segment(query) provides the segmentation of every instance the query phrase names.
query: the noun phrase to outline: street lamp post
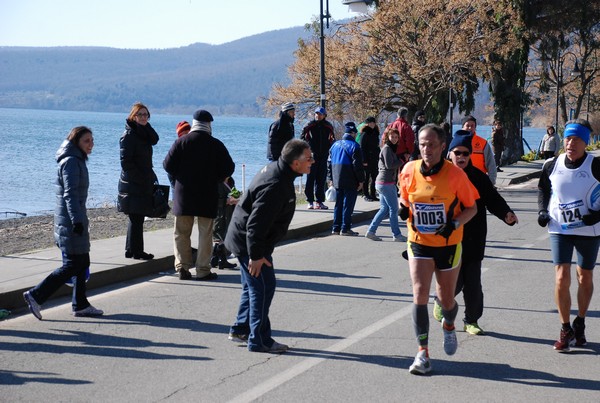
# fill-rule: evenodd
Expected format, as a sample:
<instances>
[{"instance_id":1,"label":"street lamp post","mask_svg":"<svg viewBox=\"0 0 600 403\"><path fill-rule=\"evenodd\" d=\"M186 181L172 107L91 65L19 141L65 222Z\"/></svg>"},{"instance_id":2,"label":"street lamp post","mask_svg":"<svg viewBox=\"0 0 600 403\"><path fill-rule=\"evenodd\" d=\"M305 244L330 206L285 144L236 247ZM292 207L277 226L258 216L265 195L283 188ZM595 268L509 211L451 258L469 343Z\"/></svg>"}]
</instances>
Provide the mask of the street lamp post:
<instances>
[{"instance_id":1,"label":"street lamp post","mask_svg":"<svg viewBox=\"0 0 600 403\"><path fill-rule=\"evenodd\" d=\"M326 20L326 28L329 29L329 20L331 16L329 13L329 0L325 0L325 7L324 4L324 0L320 0L320 105L325 108L326 106L325 77L325 39L324 20ZM369 6L375 1L371 0L342 0L342 3L349 6L349 11L357 13L363 13L367 11Z\"/></svg>"},{"instance_id":2,"label":"street lamp post","mask_svg":"<svg viewBox=\"0 0 600 403\"><path fill-rule=\"evenodd\" d=\"M557 75L556 92L557 90L556 99L555 124L555 129L558 133L559 121L559 106L560 90L562 71L562 67L563 63L562 56L558 56L560 57L557 60Z\"/></svg>"},{"instance_id":3,"label":"street lamp post","mask_svg":"<svg viewBox=\"0 0 600 403\"><path fill-rule=\"evenodd\" d=\"M326 106L325 79L325 45L324 24L324 20L328 21L327 22L327 27L329 30L329 18L331 17L329 13L329 0L325 0L326 2L325 13L324 8L323 0L320 0L320 105L325 108Z\"/></svg>"}]
</instances>

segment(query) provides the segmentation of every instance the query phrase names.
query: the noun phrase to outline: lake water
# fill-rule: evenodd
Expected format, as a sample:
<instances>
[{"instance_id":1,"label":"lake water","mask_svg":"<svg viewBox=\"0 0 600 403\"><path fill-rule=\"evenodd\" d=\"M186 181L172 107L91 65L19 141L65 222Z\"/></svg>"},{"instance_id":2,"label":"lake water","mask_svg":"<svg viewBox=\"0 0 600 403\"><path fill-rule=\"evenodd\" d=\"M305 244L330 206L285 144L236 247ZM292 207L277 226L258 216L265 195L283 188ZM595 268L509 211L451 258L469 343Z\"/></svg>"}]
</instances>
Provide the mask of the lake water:
<instances>
[{"instance_id":1,"label":"lake water","mask_svg":"<svg viewBox=\"0 0 600 403\"><path fill-rule=\"evenodd\" d=\"M54 210L54 184L56 173L55 153L73 126L84 125L90 127L94 133L95 145L88 161L90 180L88 207L115 206L118 180L120 173L119 150L119 140L124 130L126 113L82 112L15 109L0 108L0 219L16 217L11 212L20 212L28 215L45 214ZM266 163L266 140L271 118L215 117L212 134L226 145L236 165L234 176L237 188L243 189L244 179L247 186L253 177ZM179 121L184 120L191 122L191 116L181 115L164 115L152 114L151 123L160 136L160 140L154 148L154 169L161 183L168 184L167 176L162 167L162 162L172 143L176 139L175 128ZM536 148L545 130L540 128L525 128L524 137L532 147ZM492 128L488 126L478 126L478 134L489 138ZM297 137L307 121L297 121L295 125Z\"/></svg>"}]
</instances>

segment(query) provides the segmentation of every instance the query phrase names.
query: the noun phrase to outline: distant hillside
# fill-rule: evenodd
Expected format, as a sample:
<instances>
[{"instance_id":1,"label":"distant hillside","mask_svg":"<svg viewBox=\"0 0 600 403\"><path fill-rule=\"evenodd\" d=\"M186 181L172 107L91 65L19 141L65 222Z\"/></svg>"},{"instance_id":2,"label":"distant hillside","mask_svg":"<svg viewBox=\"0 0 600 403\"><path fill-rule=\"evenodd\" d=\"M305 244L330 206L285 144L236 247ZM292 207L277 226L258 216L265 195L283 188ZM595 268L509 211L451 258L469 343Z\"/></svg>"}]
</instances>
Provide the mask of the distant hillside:
<instances>
[{"instance_id":1,"label":"distant hillside","mask_svg":"<svg viewBox=\"0 0 600 403\"><path fill-rule=\"evenodd\" d=\"M310 34L301 27L295 27L256 35L221 45L195 44L185 47L160 50L127 50L97 47L0 47L0 107L12 107L42 109L85 110L123 112L138 100L148 104L153 112L188 113L201 105L219 115L263 115L256 98L268 95L273 82L287 82L287 68L292 62L299 38L306 38Z\"/></svg>"}]
</instances>

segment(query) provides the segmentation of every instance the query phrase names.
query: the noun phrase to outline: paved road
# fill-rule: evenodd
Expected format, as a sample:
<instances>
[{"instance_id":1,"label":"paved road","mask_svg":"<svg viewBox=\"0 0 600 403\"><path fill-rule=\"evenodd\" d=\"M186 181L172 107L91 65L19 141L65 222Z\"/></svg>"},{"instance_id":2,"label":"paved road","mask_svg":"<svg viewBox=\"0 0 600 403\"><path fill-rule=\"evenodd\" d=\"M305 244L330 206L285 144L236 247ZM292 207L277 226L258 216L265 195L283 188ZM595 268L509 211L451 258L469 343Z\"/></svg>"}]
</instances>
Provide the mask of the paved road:
<instances>
[{"instance_id":1,"label":"paved road","mask_svg":"<svg viewBox=\"0 0 600 403\"><path fill-rule=\"evenodd\" d=\"M1 324L0 401L253 401L275 402L454 401L462 400L503 401L598 401L600 386L599 338L600 326L598 298L593 300L587 323L589 347L561 355L551 349L560 329L553 299L553 275L547 232L536 224L536 194L527 187L503 193L518 215L521 223L510 228L491 216L483 280L487 308L480 323L488 335L475 337L459 331L459 348L456 356L446 357L441 346L441 330L432 319L431 343L432 375L422 377L411 375L407 370L416 352L411 316L411 289L406 262L401 257L404 244L392 243L388 228L380 230L385 242L373 242L362 237L319 236L279 247L274 254L278 284L271 315L275 339L291 346L291 351L282 355L251 353L227 340L226 334L235 314L240 290L238 272L222 273L217 283L180 282L174 275L156 275L92 291L91 302L107 312L102 319L71 318L68 300L59 298L43 311L44 322L24 314ZM367 222L357 227L363 235Z\"/></svg>"}]
</instances>

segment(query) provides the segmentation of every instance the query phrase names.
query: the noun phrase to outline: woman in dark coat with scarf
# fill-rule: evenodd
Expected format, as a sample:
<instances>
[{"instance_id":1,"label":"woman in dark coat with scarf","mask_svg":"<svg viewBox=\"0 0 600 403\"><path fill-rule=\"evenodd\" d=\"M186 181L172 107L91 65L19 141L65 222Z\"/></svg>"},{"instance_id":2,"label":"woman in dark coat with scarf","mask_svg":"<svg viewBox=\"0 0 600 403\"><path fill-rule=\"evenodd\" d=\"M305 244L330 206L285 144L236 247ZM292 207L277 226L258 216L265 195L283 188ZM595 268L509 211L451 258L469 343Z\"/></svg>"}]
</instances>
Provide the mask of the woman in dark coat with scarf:
<instances>
[{"instance_id":1,"label":"woman in dark coat with scarf","mask_svg":"<svg viewBox=\"0 0 600 403\"><path fill-rule=\"evenodd\" d=\"M148 108L143 103L135 103L132 108L126 120L125 131L120 140L120 160L122 169L119 182L118 210L128 215L129 219L126 242L125 257L146 260L153 259L153 255L144 251L143 232L144 217L152 213L153 194L154 184L158 180L152 168L153 147L159 140L159 136L149 123L150 115Z\"/></svg>"},{"instance_id":2,"label":"woman in dark coat with scarf","mask_svg":"<svg viewBox=\"0 0 600 403\"><path fill-rule=\"evenodd\" d=\"M365 124L361 130L360 144L363 158L363 163L365 178L365 182L363 188L363 192L365 201L379 201L377 196L375 182L379 171L378 167L380 150L379 145L379 128L378 128L374 117L369 117L365 120Z\"/></svg>"},{"instance_id":3,"label":"woman in dark coat with scarf","mask_svg":"<svg viewBox=\"0 0 600 403\"><path fill-rule=\"evenodd\" d=\"M56 186L56 203L54 219L54 235L57 246L61 249L63 265L53 272L34 288L25 292L23 296L31 312L37 319L42 320L41 305L66 282L71 280L73 287L72 305L73 315L79 317L103 315L103 311L93 307L86 298L86 277L90 263L89 253L90 249L89 229L86 206L89 183L89 178L86 161L94 145L91 129L83 126L79 126L72 129L69 135L55 154L58 167Z\"/></svg>"}]
</instances>

